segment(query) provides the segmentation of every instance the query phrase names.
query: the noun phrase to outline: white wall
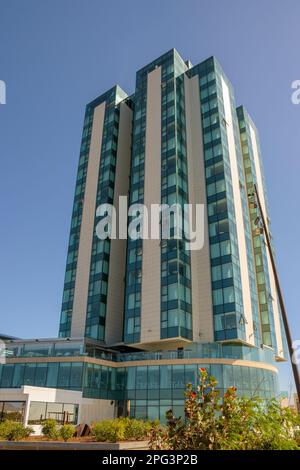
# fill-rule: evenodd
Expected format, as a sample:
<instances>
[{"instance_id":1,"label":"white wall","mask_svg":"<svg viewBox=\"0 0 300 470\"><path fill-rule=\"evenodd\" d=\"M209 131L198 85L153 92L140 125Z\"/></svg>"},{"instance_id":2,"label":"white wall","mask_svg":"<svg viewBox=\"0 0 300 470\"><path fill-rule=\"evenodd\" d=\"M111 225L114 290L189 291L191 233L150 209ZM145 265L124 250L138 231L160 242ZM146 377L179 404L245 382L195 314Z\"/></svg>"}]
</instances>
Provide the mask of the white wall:
<instances>
[{"instance_id":1,"label":"white wall","mask_svg":"<svg viewBox=\"0 0 300 470\"><path fill-rule=\"evenodd\" d=\"M30 405L31 401L75 404L79 405L78 423L83 423L90 424L94 422L112 418L114 417L115 403L114 401L101 399L90 399L81 397L83 392L51 388L24 386L22 388L16 389L0 389L0 401L26 401L24 424L28 425L28 420ZM41 434L41 425L34 425L35 435Z\"/></svg>"}]
</instances>

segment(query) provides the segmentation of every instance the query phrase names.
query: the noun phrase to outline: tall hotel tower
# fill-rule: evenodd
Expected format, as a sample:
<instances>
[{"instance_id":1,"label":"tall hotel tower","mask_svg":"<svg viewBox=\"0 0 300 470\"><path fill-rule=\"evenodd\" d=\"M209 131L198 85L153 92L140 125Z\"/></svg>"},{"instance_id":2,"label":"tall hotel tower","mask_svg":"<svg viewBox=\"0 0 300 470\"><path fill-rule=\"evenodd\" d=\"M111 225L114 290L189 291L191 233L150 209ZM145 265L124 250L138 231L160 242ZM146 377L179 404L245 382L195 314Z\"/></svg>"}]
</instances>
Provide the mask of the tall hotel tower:
<instances>
[{"instance_id":1,"label":"tall hotel tower","mask_svg":"<svg viewBox=\"0 0 300 470\"><path fill-rule=\"evenodd\" d=\"M268 217L257 130L244 107L236 109L231 85L214 57L193 67L173 49L137 72L135 94L129 97L117 85L88 105L86 110L71 227L60 328L60 337L85 336L104 342L109 347L123 343L144 350L185 348L192 344L218 341L258 347L265 345L273 350L278 359L283 357L282 324L273 275L263 236L254 223L258 213L249 195L257 184L265 213ZM148 207L152 204L204 204L206 209L204 248L187 252L183 240L127 240L99 240L95 230L98 220L96 209L100 203L112 203L118 209L119 197L128 195L130 204L141 203Z\"/></svg>"},{"instance_id":2,"label":"tall hotel tower","mask_svg":"<svg viewBox=\"0 0 300 470\"><path fill-rule=\"evenodd\" d=\"M165 411L171 407L182 413L185 383L196 381L198 366L205 367L217 378L221 391L234 384L240 394L256 394L264 397L277 396L277 371L275 362L284 360L286 347L281 315L270 259L262 231L257 224L258 210L252 196L256 183L266 220L270 223L260 153L258 132L245 107L236 107L232 87L217 60L212 57L195 66L181 58L176 50L172 49L137 72L135 93L129 96L117 85L87 105L85 114L70 233L59 333L59 340L48 340L47 371L57 360L55 351L64 349L68 354L60 354L63 371L60 377L61 364L51 383L45 378L43 387L79 391L80 420L96 419L114 401L114 414L164 419ZM204 245L202 249L188 251L183 240L173 237L169 239L133 240L120 233L117 239L100 240L95 230L100 218L96 209L103 203L113 204L118 211L120 196L128 196L128 204L201 204L205 206ZM21 352L37 346L20 342L17 354L19 363ZM84 411L88 399L99 404L92 413ZM75 362L78 366L76 387L72 381L72 372Z\"/></svg>"}]
</instances>

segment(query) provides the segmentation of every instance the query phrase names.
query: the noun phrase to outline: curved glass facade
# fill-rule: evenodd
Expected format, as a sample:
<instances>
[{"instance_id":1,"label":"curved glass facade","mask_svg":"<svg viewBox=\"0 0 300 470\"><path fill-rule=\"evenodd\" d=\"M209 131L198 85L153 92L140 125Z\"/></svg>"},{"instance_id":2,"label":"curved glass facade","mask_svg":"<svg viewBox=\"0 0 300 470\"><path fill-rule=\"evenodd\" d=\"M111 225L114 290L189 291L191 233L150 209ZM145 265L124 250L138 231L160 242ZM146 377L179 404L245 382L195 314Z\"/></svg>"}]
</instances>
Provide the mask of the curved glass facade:
<instances>
[{"instance_id":1,"label":"curved glass facade","mask_svg":"<svg viewBox=\"0 0 300 470\"><path fill-rule=\"evenodd\" d=\"M144 418L164 420L166 411L172 407L176 415L182 415L184 404L184 393L187 382L196 385L199 368L203 367L218 380L218 387L222 395L230 386L236 386L238 395L258 396L264 399L278 396L277 373L273 370L252 366L217 363L211 364L205 361L201 362L189 363L183 359L177 359L175 364L165 364L166 361L159 361L153 366L142 360L141 365L127 365L121 368L115 364L110 366L99 363L85 362L40 362L8 363L0 366L0 388L19 388L24 385L82 391L85 398L116 400L122 403L127 402L126 407L130 416Z\"/></svg>"},{"instance_id":2,"label":"curved glass facade","mask_svg":"<svg viewBox=\"0 0 300 470\"><path fill-rule=\"evenodd\" d=\"M277 395L277 374L273 371L251 367L237 366L221 364L214 364L201 363L197 364L183 364L163 365L130 367L125 371L126 388L125 399L129 400L130 406L130 416L140 418L159 419L163 422L165 419L165 412L171 408L176 416L183 416L184 412L184 393L187 382L196 385L199 367L205 367L209 373L216 377L218 381L218 387L222 395L226 389L233 385L237 387L237 392L239 395L258 396L265 399L273 397Z\"/></svg>"}]
</instances>

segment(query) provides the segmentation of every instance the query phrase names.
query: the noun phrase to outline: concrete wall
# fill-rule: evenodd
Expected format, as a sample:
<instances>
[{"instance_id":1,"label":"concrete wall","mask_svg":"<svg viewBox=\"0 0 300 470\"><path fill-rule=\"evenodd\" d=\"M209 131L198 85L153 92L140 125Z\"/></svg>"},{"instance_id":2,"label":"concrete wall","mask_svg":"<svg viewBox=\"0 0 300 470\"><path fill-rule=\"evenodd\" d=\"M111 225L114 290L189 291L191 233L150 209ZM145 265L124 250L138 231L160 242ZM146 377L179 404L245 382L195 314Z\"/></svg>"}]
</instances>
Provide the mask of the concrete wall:
<instances>
[{"instance_id":1,"label":"concrete wall","mask_svg":"<svg viewBox=\"0 0 300 470\"><path fill-rule=\"evenodd\" d=\"M106 419L114 418L115 406L115 402L110 400L98 399L94 399L82 398L82 391L75 391L60 389L42 387L24 386L17 389L0 389L0 401L26 401L24 420L24 424L27 425L28 421L30 407L30 403L35 401L40 402L62 403L75 404L79 405L78 416L78 423L85 423L89 424ZM35 431L35 435L41 434L42 425L32 425Z\"/></svg>"},{"instance_id":2,"label":"concrete wall","mask_svg":"<svg viewBox=\"0 0 300 470\"><path fill-rule=\"evenodd\" d=\"M97 399L87 399L83 398L80 405L79 414L80 422L90 424L107 419L111 419L114 418L115 412L115 402L111 400Z\"/></svg>"},{"instance_id":3,"label":"concrete wall","mask_svg":"<svg viewBox=\"0 0 300 470\"><path fill-rule=\"evenodd\" d=\"M189 204L201 204L205 205L204 235L204 245L202 249L198 250L191 250L192 304L193 341L205 341L209 342L214 340L211 277L209 239L207 211L206 187L203 142L202 137L202 127L200 107L199 84L199 79L197 75L190 79L185 75L185 98L187 141L188 184L189 192Z\"/></svg>"},{"instance_id":4,"label":"concrete wall","mask_svg":"<svg viewBox=\"0 0 300 470\"><path fill-rule=\"evenodd\" d=\"M232 180L233 193L235 213L238 244L242 289L242 294L244 310L244 316L246 320L245 326L246 338L247 343L254 345L253 321L251 299L250 284L247 255L244 220L243 217L243 211L240 188L240 184L238 166L233 127L233 121L229 90L228 86L222 77L222 86L224 105L226 123L229 154Z\"/></svg>"},{"instance_id":5,"label":"concrete wall","mask_svg":"<svg viewBox=\"0 0 300 470\"><path fill-rule=\"evenodd\" d=\"M85 335L86 310L87 305L90 265L96 205L96 200L101 149L103 127L105 111L105 101L95 108L92 130L85 191L83 207L81 228L76 275L74 297L71 330L71 337L78 337Z\"/></svg>"},{"instance_id":6,"label":"concrete wall","mask_svg":"<svg viewBox=\"0 0 300 470\"><path fill-rule=\"evenodd\" d=\"M105 340L107 344L111 344L122 341L123 331L124 292L125 283L124 282L126 271L126 251L127 239L118 239L111 240L107 302L105 333ZM116 210L117 219L118 221L119 201L119 196L128 196L130 167L131 147L132 111L125 103L120 103L120 112L118 144L114 194L114 206Z\"/></svg>"},{"instance_id":7,"label":"concrete wall","mask_svg":"<svg viewBox=\"0 0 300 470\"><path fill-rule=\"evenodd\" d=\"M161 66L148 74L147 91L146 130L145 161L145 172L144 203L147 207L149 212L151 204L160 204L161 200ZM160 340L160 314L161 294L160 290L161 276L160 240L143 240L142 275L141 310L141 343L147 343Z\"/></svg>"}]
</instances>

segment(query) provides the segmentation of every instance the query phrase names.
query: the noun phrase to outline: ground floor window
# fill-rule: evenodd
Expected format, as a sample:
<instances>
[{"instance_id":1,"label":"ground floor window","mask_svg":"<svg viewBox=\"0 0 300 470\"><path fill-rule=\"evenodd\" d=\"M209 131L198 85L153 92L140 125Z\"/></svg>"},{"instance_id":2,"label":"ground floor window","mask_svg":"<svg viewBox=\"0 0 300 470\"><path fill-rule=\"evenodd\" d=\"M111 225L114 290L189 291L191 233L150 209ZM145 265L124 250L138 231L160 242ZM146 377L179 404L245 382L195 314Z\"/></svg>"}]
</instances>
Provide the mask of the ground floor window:
<instances>
[{"instance_id":1,"label":"ground floor window","mask_svg":"<svg viewBox=\"0 0 300 470\"><path fill-rule=\"evenodd\" d=\"M24 417L25 405L25 401L0 401L0 422L7 420L19 422L23 422Z\"/></svg>"},{"instance_id":2,"label":"ground floor window","mask_svg":"<svg viewBox=\"0 0 300 470\"><path fill-rule=\"evenodd\" d=\"M77 424L78 416L78 405L76 404L61 403L41 402L32 401L30 404L29 415L28 420L28 424L42 424L45 420L50 419L56 420L60 424L67 424L65 423Z\"/></svg>"}]
</instances>

